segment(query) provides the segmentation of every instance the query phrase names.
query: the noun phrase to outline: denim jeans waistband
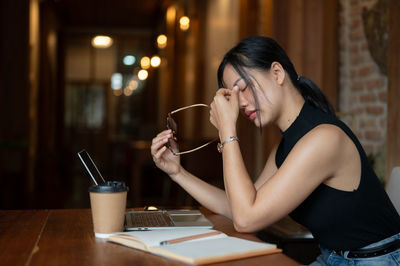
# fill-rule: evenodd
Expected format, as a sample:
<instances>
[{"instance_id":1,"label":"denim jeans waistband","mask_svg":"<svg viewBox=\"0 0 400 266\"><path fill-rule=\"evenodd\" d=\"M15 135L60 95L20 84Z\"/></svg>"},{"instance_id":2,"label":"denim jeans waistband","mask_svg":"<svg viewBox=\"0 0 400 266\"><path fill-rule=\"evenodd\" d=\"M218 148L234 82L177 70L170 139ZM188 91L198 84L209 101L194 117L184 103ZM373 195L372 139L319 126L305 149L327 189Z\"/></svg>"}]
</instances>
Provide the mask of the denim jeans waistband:
<instances>
[{"instance_id":1,"label":"denim jeans waistband","mask_svg":"<svg viewBox=\"0 0 400 266\"><path fill-rule=\"evenodd\" d=\"M394 235L379 241L368 245L356 250L332 250L321 247L321 252L323 248L324 250L330 252L328 251L333 252L345 258L347 258L350 252L355 251L361 251L375 248L379 248L379 247L392 242L398 239L400 239L400 233Z\"/></svg>"},{"instance_id":2,"label":"denim jeans waistband","mask_svg":"<svg viewBox=\"0 0 400 266\"><path fill-rule=\"evenodd\" d=\"M377 242L370 244L359 249L361 250L371 248L378 247L387 243L389 243L395 240L400 238L400 233L394 235Z\"/></svg>"}]
</instances>

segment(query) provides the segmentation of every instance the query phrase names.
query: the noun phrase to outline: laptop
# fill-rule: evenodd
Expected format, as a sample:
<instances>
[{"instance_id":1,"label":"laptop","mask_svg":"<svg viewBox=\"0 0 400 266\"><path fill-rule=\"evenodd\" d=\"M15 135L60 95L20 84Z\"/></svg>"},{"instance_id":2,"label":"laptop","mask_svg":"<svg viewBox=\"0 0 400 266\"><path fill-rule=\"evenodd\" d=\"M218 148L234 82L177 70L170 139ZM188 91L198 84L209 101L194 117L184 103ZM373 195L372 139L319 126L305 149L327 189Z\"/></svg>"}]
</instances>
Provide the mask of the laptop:
<instances>
[{"instance_id":1,"label":"laptop","mask_svg":"<svg viewBox=\"0 0 400 266\"><path fill-rule=\"evenodd\" d=\"M198 210L183 210L168 210L146 211L133 211L125 213L125 230L129 231L134 230L151 230L179 228L213 228L213 224Z\"/></svg>"},{"instance_id":2,"label":"laptop","mask_svg":"<svg viewBox=\"0 0 400 266\"><path fill-rule=\"evenodd\" d=\"M213 224L198 210L178 209L180 210L162 210L140 211L130 211L125 213L125 230L129 231L136 230L151 230L179 228L213 228ZM86 150L78 151L78 156L95 184L100 184L105 182L105 180L98 169L96 165L89 154Z\"/></svg>"}]
</instances>

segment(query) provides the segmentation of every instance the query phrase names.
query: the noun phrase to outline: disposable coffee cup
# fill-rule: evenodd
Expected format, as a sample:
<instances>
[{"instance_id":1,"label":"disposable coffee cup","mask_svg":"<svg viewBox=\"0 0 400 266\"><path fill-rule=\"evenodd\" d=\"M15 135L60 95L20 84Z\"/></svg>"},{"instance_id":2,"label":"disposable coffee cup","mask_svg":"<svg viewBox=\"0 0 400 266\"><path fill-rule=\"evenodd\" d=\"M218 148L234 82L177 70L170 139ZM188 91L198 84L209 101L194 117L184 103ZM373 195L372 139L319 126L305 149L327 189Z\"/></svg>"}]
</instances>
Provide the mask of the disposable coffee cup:
<instances>
[{"instance_id":1,"label":"disposable coffee cup","mask_svg":"<svg viewBox=\"0 0 400 266\"><path fill-rule=\"evenodd\" d=\"M124 216L126 208L126 203L128 187L126 186L124 182L114 181L105 181L107 182L97 185L93 185L89 187L90 200L92 213L93 227L96 238L106 238L114 233L123 231L124 225Z\"/></svg>"}]
</instances>

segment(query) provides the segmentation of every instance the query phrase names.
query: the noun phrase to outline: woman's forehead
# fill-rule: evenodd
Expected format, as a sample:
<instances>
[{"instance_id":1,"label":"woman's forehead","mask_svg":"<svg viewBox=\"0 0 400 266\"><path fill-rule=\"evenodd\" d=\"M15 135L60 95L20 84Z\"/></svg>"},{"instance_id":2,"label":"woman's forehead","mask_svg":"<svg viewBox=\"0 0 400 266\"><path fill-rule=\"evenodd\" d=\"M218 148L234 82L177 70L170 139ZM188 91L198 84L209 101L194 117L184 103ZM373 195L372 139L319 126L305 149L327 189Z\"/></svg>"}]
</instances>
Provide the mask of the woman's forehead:
<instances>
[{"instance_id":1,"label":"woman's forehead","mask_svg":"<svg viewBox=\"0 0 400 266\"><path fill-rule=\"evenodd\" d=\"M240 83L244 82L243 78L239 75L237 71L231 65L227 65L224 70L223 77L223 81L224 85L228 88L232 87L236 85L240 85Z\"/></svg>"},{"instance_id":2,"label":"woman's forehead","mask_svg":"<svg viewBox=\"0 0 400 266\"><path fill-rule=\"evenodd\" d=\"M259 70L261 69L255 69L243 67L241 70L245 76L244 77L240 76L240 75L232 65L227 65L224 70L223 77L223 85L227 88L232 88L236 85L241 86L246 86L247 83L251 83L255 82L258 83L258 80L267 75L269 75L269 71Z\"/></svg>"}]
</instances>

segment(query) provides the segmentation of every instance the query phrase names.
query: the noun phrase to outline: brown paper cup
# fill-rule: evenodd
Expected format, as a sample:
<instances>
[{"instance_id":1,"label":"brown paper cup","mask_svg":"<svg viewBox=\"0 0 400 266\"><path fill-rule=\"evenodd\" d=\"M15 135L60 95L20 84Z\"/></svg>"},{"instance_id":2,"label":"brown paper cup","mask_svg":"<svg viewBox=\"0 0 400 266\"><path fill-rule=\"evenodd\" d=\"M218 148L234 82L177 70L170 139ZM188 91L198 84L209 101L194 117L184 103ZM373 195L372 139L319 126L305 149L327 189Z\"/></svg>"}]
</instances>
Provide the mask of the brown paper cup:
<instances>
[{"instance_id":1,"label":"brown paper cup","mask_svg":"<svg viewBox=\"0 0 400 266\"><path fill-rule=\"evenodd\" d=\"M91 207L94 233L96 237L102 238L106 238L113 233L123 231L124 227L124 216L126 208L127 188L126 190L121 192L94 192L89 190Z\"/></svg>"}]
</instances>

